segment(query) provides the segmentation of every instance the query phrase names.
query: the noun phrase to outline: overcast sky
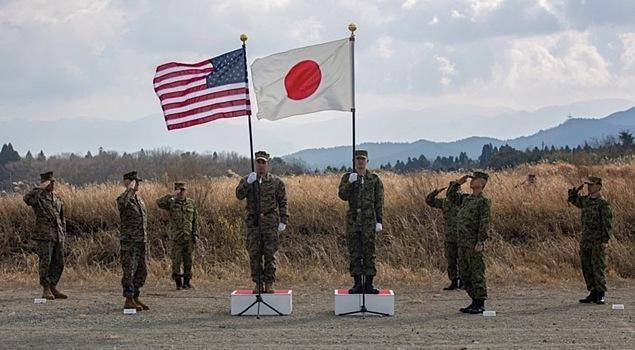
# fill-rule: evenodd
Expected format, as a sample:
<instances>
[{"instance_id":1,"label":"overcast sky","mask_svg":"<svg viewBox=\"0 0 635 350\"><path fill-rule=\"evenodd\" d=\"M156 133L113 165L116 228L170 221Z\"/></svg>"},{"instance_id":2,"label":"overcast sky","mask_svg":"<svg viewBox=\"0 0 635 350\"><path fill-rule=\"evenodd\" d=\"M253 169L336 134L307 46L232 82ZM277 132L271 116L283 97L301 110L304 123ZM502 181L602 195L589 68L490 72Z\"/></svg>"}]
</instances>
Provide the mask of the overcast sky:
<instances>
[{"instance_id":1,"label":"overcast sky","mask_svg":"<svg viewBox=\"0 0 635 350\"><path fill-rule=\"evenodd\" d=\"M346 37L348 22L357 22L357 87L359 108L378 109L395 104L413 109L442 104L470 104L530 110L549 105L601 98L635 99L635 0L496 0L308 1L275 0L109 1L58 0L52 1L0 0L0 77L0 119L24 118L33 119L82 118L135 119L161 113L151 82L155 67L167 61L195 62L240 47L239 34L248 33L248 60L296 47Z\"/></svg>"}]
</instances>

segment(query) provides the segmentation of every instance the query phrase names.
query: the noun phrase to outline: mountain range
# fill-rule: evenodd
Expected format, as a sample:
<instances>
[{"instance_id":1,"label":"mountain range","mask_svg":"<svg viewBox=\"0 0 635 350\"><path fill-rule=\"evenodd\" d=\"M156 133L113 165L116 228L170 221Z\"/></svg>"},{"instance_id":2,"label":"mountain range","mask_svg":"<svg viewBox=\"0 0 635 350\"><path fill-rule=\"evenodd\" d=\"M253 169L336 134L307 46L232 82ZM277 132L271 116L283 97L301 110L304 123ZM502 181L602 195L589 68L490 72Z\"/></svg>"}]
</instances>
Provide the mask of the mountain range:
<instances>
[{"instance_id":1,"label":"mountain range","mask_svg":"<svg viewBox=\"0 0 635 350\"><path fill-rule=\"evenodd\" d=\"M371 163L376 167L381 164L394 163L398 160L404 161L409 157L418 157L422 154L429 159L433 159L439 156L457 156L462 152L466 152L469 158L477 159L481 152L483 145L488 144L498 147L507 144L519 150L536 147L553 146L557 148L567 146L574 147L588 143L602 142L607 136L615 136L622 131L635 132L635 107L623 111L614 113L599 119L570 118L558 126L540 131L529 136L525 136L504 140L488 137L471 137L451 142L435 142L427 140L420 140L408 143L362 143L356 148L369 150ZM304 161L309 167L322 168L329 166L336 166L349 165L352 151L351 146L335 147L303 150L286 156L287 159L298 159Z\"/></svg>"},{"instance_id":2,"label":"mountain range","mask_svg":"<svg viewBox=\"0 0 635 350\"><path fill-rule=\"evenodd\" d=\"M576 102L564 105L543 107L532 111L517 110L505 107L486 107L474 105L442 105L419 109L396 106L366 110L363 105L358 106L357 121L357 143L371 151L373 165L377 165L422 154L429 157L457 155L464 150L472 158L479 156L483 143L498 145L508 143L520 149L532 146L574 144L616 133L621 128L632 126L632 113L621 119L615 117L599 119L617 110L625 110L633 106L635 102L624 99L603 99ZM94 119L89 116L73 118L56 118L52 116L40 116L37 120L20 118L0 119L0 144L9 142L23 155L30 149L33 153L43 150L47 155L65 153L85 154L89 149L94 153L99 148L124 152L162 148L203 153L215 151L231 151L245 155L249 154L247 119L243 117L217 121L192 128L167 131L161 114L153 114L139 119ZM313 167L322 167L348 164L350 147L337 147L346 144L351 140L351 125L350 112L322 112L314 114L284 119L274 122L253 119L254 148L267 150L274 155L289 158L300 158ZM468 137L472 135L485 135L488 137Z\"/></svg>"}]
</instances>

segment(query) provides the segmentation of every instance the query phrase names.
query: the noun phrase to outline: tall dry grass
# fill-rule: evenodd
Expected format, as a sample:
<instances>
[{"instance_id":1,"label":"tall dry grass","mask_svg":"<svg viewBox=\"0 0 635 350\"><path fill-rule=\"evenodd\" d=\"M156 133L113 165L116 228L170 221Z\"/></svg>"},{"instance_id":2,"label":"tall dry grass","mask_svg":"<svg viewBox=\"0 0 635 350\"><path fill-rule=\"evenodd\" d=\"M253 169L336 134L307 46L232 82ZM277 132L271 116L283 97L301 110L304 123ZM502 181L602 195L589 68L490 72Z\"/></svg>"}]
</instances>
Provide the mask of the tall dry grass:
<instances>
[{"instance_id":1,"label":"tall dry grass","mask_svg":"<svg viewBox=\"0 0 635 350\"><path fill-rule=\"evenodd\" d=\"M557 279L579 278L579 261L577 250L580 223L578 210L566 203L566 190L590 174L602 176L605 182L604 193L612 206L614 214L613 236L608 249L609 277L614 280L635 278L635 192L632 180L635 176L635 162L597 166L581 167L564 164L528 166L514 170L493 173L485 192L492 201L492 231L486 247L488 276L495 281L512 283L551 281ZM460 174L423 172L412 175L381 174L385 187L385 230L378 238L378 259L380 282L398 281L405 283L417 283L441 279L444 271L442 220L439 212L426 206L424 196L434 188L443 187ZM347 259L344 237L344 220L345 204L337 196L338 175L286 177L291 217L287 230L282 235L279 253L279 279L297 282L307 281L346 280ZM67 263L69 274L79 279L118 275L118 214L114 200L123 189L112 183L84 187L60 186L58 192L65 201L68 222ZM245 278L248 258L244 245L244 204L235 199L234 191L238 178L215 178L189 182L189 190L199 209L200 236L196 256L196 274L211 280L225 280ZM34 274L36 261L28 237L34 223L32 211L23 203L19 193L0 198L0 274L16 279L20 276ZM166 255L167 215L156 206L155 200L170 191L171 183L144 183L140 192L148 207L149 246L151 272L162 278L168 278L168 263ZM538 174L538 185L533 188L517 187L529 172Z\"/></svg>"}]
</instances>

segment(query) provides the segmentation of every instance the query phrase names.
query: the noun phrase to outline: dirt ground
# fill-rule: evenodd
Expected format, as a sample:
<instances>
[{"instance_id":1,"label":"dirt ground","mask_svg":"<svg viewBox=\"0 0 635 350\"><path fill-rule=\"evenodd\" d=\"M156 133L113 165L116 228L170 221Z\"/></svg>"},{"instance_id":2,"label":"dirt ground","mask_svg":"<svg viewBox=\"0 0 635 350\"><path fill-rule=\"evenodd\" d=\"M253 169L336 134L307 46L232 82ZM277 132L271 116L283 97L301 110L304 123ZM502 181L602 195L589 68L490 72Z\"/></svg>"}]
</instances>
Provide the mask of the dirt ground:
<instances>
[{"instance_id":1,"label":"dirt ground","mask_svg":"<svg viewBox=\"0 0 635 350\"><path fill-rule=\"evenodd\" d=\"M340 317L333 315L333 297L331 288L308 285L294 287L293 315L280 317L233 317L229 315L229 297L232 287L218 283L198 285L195 291L176 291L164 282L144 287L142 298L152 309L135 315L123 315L119 286L92 286L86 283L68 285L64 290L71 298L38 305L33 303L39 292L34 285L0 286L0 348L59 349L86 348L128 349L213 348L444 348L454 349L487 348L509 349L514 348L562 348L569 349L594 348L634 349L635 336L635 282L623 282L610 286L606 306L578 304L577 299L585 295L580 282L563 286L545 285L521 287L491 287L487 309L497 311L497 316L465 315L457 311L469 302L463 291L440 292L442 285L426 286L392 286L396 293L396 316L378 318ZM625 304L625 310L612 310L612 303Z\"/></svg>"}]
</instances>

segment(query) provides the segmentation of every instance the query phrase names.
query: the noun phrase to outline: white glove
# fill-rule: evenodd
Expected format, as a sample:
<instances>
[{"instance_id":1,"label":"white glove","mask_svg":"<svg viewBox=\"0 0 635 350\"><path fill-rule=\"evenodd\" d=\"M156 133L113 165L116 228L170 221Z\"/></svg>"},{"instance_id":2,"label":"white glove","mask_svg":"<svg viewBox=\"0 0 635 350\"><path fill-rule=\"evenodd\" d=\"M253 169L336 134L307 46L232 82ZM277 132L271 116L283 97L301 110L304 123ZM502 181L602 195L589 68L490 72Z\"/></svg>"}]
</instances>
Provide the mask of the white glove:
<instances>
[{"instance_id":1,"label":"white glove","mask_svg":"<svg viewBox=\"0 0 635 350\"><path fill-rule=\"evenodd\" d=\"M348 182L352 184L352 183L356 182L358 178L358 174L354 172L349 175L349 177Z\"/></svg>"},{"instance_id":2,"label":"white glove","mask_svg":"<svg viewBox=\"0 0 635 350\"><path fill-rule=\"evenodd\" d=\"M377 232L379 232L383 230L383 227L382 223L376 223L375 230Z\"/></svg>"},{"instance_id":3,"label":"white glove","mask_svg":"<svg viewBox=\"0 0 635 350\"><path fill-rule=\"evenodd\" d=\"M250 184L251 184L257 180L257 176L256 172L252 172L248 175L247 179L247 183Z\"/></svg>"},{"instance_id":4,"label":"white glove","mask_svg":"<svg viewBox=\"0 0 635 350\"><path fill-rule=\"evenodd\" d=\"M286 224L282 223L279 223L278 228L278 232L282 232L283 231L286 229Z\"/></svg>"}]
</instances>

